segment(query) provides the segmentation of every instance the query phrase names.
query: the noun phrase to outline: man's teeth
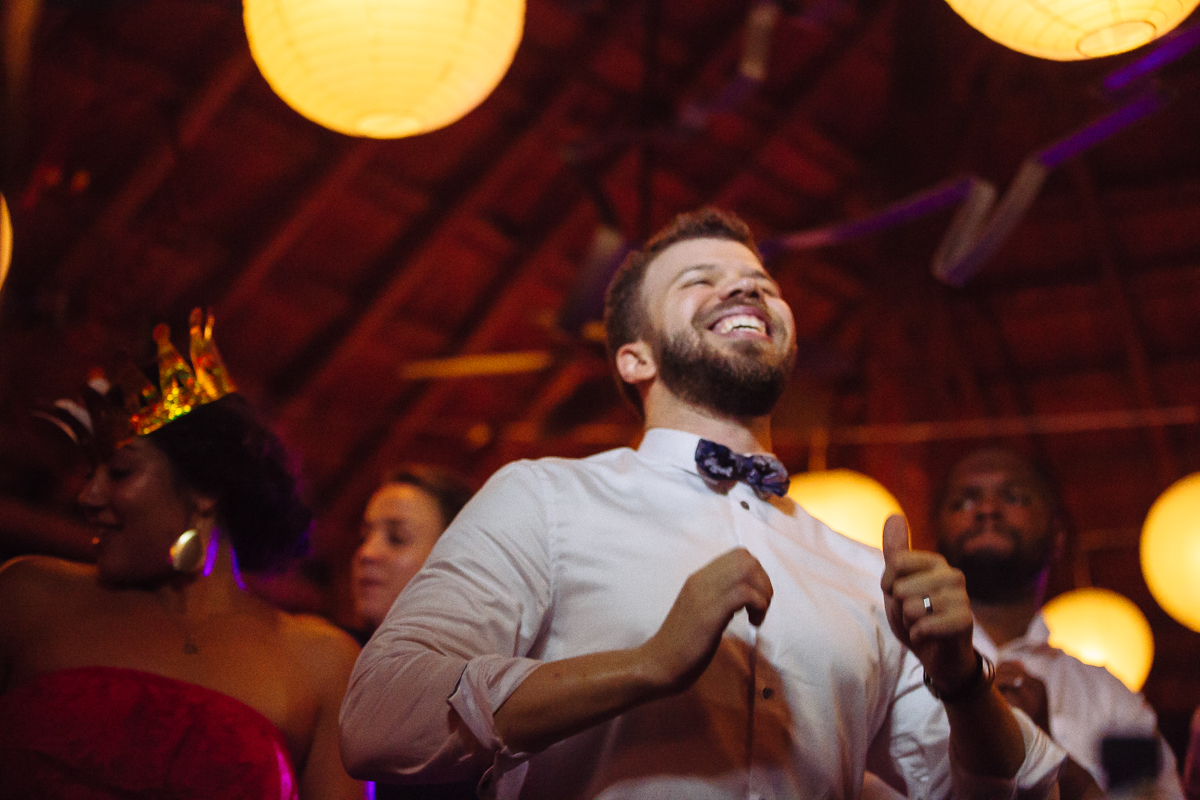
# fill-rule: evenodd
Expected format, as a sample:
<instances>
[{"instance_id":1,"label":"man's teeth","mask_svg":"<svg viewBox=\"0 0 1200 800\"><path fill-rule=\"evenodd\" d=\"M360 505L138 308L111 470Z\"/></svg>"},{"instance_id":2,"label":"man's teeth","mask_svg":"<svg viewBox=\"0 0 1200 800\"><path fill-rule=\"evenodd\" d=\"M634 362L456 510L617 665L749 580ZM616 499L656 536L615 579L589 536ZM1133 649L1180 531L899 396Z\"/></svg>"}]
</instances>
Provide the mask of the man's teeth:
<instances>
[{"instance_id":1,"label":"man's teeth","mask_svg":"<svg viewBox=\"0 0 1200 800\"><path fill-rule=\"evenodd\" d=\"M736 315L720 319L712 330L719 334L726 334L736 330L751 330L766 334L766 325L762 320L752 315Z\"/></svg>"}]
</instances>

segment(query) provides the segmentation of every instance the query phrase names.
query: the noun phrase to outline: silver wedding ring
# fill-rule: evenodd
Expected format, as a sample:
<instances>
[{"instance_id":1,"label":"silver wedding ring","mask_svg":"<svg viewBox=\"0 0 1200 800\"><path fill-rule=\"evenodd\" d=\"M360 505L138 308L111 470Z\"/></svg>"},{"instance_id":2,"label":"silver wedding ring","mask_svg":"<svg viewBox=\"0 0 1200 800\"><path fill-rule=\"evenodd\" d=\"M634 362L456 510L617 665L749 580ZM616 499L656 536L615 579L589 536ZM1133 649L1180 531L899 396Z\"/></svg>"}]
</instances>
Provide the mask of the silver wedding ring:
<instances>
[{"instance_id":1,"label":"silver wedding ring","mask_svg":"<svg viewBox=\"0 0 1200 800\"><path fill-rule=\"evenodd\" d=\"M927 595L922 598L924 610L927 615L933 614L933 605L930 597Z\"/></svg>"}]
</instances>

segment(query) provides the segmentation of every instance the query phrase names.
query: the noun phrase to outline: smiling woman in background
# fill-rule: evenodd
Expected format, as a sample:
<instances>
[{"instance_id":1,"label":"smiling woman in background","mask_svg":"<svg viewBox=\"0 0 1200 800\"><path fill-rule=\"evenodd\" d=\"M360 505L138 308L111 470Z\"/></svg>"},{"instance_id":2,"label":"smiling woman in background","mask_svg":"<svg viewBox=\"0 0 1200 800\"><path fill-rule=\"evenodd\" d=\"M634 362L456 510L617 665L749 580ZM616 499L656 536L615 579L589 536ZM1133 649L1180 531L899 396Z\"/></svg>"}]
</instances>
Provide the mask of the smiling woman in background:
<instances>
[{"instance_id":1,"label":"smiling woman in background","mask_svg":"<svg viewBox=\"0 0 1200 800\"><path fill-rule=\"evenodd\" d=\"M472 491L462 479L448 471L425 465L413 464L403 466L389 472L366 506L362 526L362 540L352 560L352 588L356 612L365 625L363 643L384 618L400 592L421 567L439 537L471 496Z\"/></svg>"},{"instance_id":2,"label":"smiling woman in background","mask_svg":"<svg viewBox=\"0 0 1200 800\"><path fill-rule=\"evenodd\" d=\"M363 796L362 787L345 773L338 750L337 713L357 649L350 637L321 619L285 614L244 590L240 570L263 571L298 553L305 546L312 516L297 494L297 480L282 444L232 388L211 342L211 317L206 327L192 314L192 371L171 345L166 328L157 329L161 389L126 387L125 396L144 400L130 416L107 401L119 392L94 393L87 425L95 469L79 500L96 534L96 565L82 565L43 556L20 557L0 568L0 782L0 799L68 797L90 800L135 797L337 800Z\"/></svg>"},{"instance_id":3,"label":"smiling woman in background","mask_svg":"<svg viewBox=\"0 0 1200 800\"><path fill-rule=\"evenodd\" d=\"M363 645L385 617L400 593L421 567L438 539L473 493L465 481L449 471L423 464L407 464L389 471L368 502L363 515L361 542L354 555L351 566L351 582L355 611L364 627L352 632ZM476 797L474 780L460 783L404 786L380 783L375 788L376 800L465 800Z\"/></svg>"}]
</instances>

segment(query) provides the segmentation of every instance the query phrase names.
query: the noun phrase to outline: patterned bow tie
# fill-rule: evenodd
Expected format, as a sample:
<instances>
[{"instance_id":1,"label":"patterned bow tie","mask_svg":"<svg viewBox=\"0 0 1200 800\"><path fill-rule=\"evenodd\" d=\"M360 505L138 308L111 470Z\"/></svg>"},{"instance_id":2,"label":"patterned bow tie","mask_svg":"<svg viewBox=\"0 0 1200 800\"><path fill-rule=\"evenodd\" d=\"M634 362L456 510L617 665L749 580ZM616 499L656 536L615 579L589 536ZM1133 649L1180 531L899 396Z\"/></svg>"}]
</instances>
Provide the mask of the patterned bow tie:
<instances>
[{"instance_id":1,"label":"patterned bow tie","mask_svg":"<svg viewBox=\"0 0 1200 800\"><path fill-rule=\"evenodd\" d=\"M769 455L756 455L744 456L733 452L727 447L701 438L696 448L695 457L698 471L704 476L715 481L742 481L761 494L772 494L782 497L787 493L789 482L787 471L779 460Z\"/></svg>"}]
</instances>

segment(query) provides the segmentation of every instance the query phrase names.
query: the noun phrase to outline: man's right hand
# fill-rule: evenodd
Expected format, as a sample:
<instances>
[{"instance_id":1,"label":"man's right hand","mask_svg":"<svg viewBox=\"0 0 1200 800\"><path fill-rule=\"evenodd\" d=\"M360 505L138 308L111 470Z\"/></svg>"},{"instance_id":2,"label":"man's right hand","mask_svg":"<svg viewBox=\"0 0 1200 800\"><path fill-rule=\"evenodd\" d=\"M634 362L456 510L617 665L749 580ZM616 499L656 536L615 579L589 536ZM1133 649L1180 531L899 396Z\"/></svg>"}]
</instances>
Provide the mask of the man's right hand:
<instances>
[{"instance_id":1,"label":"man's right hand","mask_svg":"<svg viewBox=\"0 0 1200 800\"><path fill-rule=\"evenodd\" d=\"M1048 694L1046 684L1040 679L1031 675L1019 661L1005 661L996 665L995 686L1010 705L1023 711L1048 735L1050 735L1048 713ZM1062 800L1102 800L1103 791L1088 772L1069 755L1059 770L1058 784Z\"/></svg>"},{"instance_id":2,"label":"man's right hand","mask_svg":"<svg viewBox=\"0 0 1200 800\"><path fill-rule=\"evenodd\" d=\"M995 676L995 685L1011 706L1021 709L1044 731L1049 735L1048 706L1048 693L1044 682L1027 672L1021 663L1016 661L1005 661L996 665Z\"/></svg>"},{"instance_id":3,"label":"man's right hand","mask_svg":"<svg viewBox=\"0 0 1200 800\"><path fill-rule=\"evenodd\" d=\"M520 684L494 714L497 735L513 752L535 752L636 706L682 691L696 680L712 660L727 625L737 611L746 607L753 625L761 623L772 598L773 588L759 561L741 547L718 557L688 578L658 632L642 645L628 650L603 651L542 664Z\"/></svg>"},{"instance_id":4,"label":"man's right hand","mask_svg":"<svg viewBox=\"0 0 1200 800\"><path fill-rule=\"evenodd\" d=\"M667 693L681 691L694 683L713 658L726 628L736 612L745 608L753 625L761 625L773 595L771 581L759 561L744 548L736 548L716 558L687 579L659 631L644 645L643 650Z\"/></svg>"}]
</instances>

